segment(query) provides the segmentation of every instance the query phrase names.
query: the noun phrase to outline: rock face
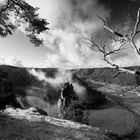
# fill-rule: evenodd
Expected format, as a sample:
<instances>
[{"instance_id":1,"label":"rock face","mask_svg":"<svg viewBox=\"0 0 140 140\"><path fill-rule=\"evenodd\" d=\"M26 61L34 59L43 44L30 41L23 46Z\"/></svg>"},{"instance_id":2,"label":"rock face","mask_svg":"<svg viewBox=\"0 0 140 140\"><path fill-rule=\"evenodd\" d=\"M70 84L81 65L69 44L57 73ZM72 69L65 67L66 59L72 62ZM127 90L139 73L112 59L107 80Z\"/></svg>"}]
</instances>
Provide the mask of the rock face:
<instances>
[{"instance_id":1,"label":"rock face","mask_svg":"<svg viewBox=\"0 0 140 140\"><path fill-rule=\"evenodd\" d=\"M0 139L3 140L47 140L96 140L111 140L104 132L99 129L95 127L84 125L77 123L71 121L58 119L46 116L43 116L34 111L34 109L23 110L19 109L7 108L4 112L0 112Z\"/></svg>"},{"instance_id":2,"label":"rock face","mask_svg":"<svg viewBox=\"0 0 140 140\"><path fill-rule=\"evenodd\" d=\"M15 107L20 107L17 102L16 97L13 90L12 84L8 79L8 73L5 72L1 70L0 73L0 109L4 109L6 106L7 105L11 105Z\"/></svg>"},{"instance_id":3,"label":"rock face","mask_svg":"<svg viewBox=\"0 0 140 140\"><path fill-rule=\"evenodd\" d=\"M60 97L58 101L58 117L62 119L72 120L77 122L84 123L83 120L84 122L83 117L83 108L79 101L77 96L73 89L73 85L69 83L65 83L63 88L62 89Z\"/></svg>"}]
</instances>

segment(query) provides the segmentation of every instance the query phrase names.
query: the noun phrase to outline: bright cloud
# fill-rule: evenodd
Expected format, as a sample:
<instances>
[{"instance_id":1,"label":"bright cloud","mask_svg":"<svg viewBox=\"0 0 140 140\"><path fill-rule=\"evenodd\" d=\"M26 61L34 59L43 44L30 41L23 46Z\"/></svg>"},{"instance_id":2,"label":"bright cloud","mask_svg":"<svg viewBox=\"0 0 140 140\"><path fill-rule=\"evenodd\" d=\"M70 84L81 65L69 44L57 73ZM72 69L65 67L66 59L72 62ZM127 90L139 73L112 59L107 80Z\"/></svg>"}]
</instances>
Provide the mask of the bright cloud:
<instances>
[{"instance_id":1,"label":"bright cloud","mask_svg":"<svg viewBox=\"0 0 140 140\"><path fill-rule=\"evenodd\" d=\"M50 31L46 33L41 34L40 37L41 38L45 40L45 44L48 48L52 49L53 53L46 53L46 66L55 67L83 67L90 66L92 63L92 66L97 65L98 61L96 53L95 54L91 53L91 50L89 50L86 43L84 42L85 38L89 38L92 32L96 35L96 33L98 30L103 28L102 23L97 17L97 15L99 15L106 19L107 18L108 18L110 14L110 10L108 9L103 5L98 2L98 0L82 0L78 1L74 0L45 0L47 1L39 0L34 1L25 0L28 2L32 5L36 6L40 8L39 12L41 16L41 17L46 18L49 23L50 21ZM99 66L102 65L100 62Z\"/></svg>"},{"instance_id":2,"label":"bright cloud","mask_svg":"<svg viewBox=\"0 0 140 140\"><path fill-rule=\"evenodd\" d=\"M3 65L8 65L20 67L23 67L22 61L19 59L12 56L11 57L5 58L0 58L0 64Z\"/></svg>"},{"instance_id":3,"label":"bright cloud","mask_svg":"<svg viewBox=\"0 0 140 140\"><path fill-rule=\"evenodd\" d=\"M30 4L41 9L37 10L42 18L46 18L49 23L50 30L44 33L40 34L39 37L43 39L45 45L49 51L46 51L46 59L39 64L33 67L51 67L68 68L91 67L98 67L109 66L103 61L101 53L96 52L92 52L88 47L85 41L85 38L90 38L91 34L96 37L97 32L103 30L103 25L102 21L97 18L97 14L98 15L105 19L110 18L110 10L104 5L99 2L99 0L34 0L36 1L30 0L25 0ZM19 62L17 58L13 59L9 58L10 59L2 59L0 63L7 63L15 65L20 65L20 60ZM111 61L117 62L121 64L121 59L123 55L116 57L110 57ZM125 31L129 30L129 17L123 28ZM111 45L115 48L118 48L120 44L115 42L115 43ZM24 29L24 25L20 27L20 31L25 33ZM128 59L133 63L135 63L134 59L132 60L129 55ZM3 0L0 0L0 4Z\"/></svg>"}]
</instances>

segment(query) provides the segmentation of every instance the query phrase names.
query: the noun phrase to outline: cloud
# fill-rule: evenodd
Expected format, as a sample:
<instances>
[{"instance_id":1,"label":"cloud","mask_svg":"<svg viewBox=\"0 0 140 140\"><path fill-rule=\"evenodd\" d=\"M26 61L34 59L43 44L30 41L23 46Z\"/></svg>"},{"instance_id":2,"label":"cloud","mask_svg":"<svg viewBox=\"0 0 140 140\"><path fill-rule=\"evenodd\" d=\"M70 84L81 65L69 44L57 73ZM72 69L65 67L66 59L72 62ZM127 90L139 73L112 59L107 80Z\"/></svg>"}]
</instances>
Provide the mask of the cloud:
<instances>
[{"instance_id":1,"label":"cloud","mask_svg":"<svg viewBox=\"0 0 140 140\"><path fill-rule=\"evenodd\" d=\"M97 18L97 15L105 19L110 17L111 10L97 0L45 0L47 1L39 0L34 1L26 0L32 5L40 7L39 14L40 12L41 17L46 18L49 23L50 21L50 31L41 34L40 37L44 40L45 46L52 50L51 53L46 52L46 59L43 64L44 67L53 67L69 69L70 68L79 68L84 67L82 68L93 67L102 67L109 66L103 59L101 53L91 51L88 47L85 41L85 38L90 38L92 33L93 37L97 35L98 31L102 32L103 26L102 21ZM110 56L110 60L114 63L117 63L118 65L125 66L133 64L138 64L137 58L135 57L135 53L129 54L130 49L121 52L116 55ZM131 29L131 16L128 14L125 22L120 25L117 25L116 28L117 30L121 30L122 33L129 33ZM115 49L116 49L120 46L120 42L113 42L109 45Z\"/></svg>"},{"instance_id":2,"label":"cloud","mask_svg":"<svg viewBox=\"0 0 140 140\"><path fill-rule=\"evenodd\" d=\"M23 64L21 60L12 56L11 56L7 58L0 58L0 64L3 65L8 65L20 67L23 67Z\"/></svg>"},{"instance_id":3,"label":"cloud","mask_svg":"<svg viewBox=\"0 0 140 140\"><path fill-rule=\"evenodd\" d=\"M99 59L97 59L97 55L96 53L92 53L85 42L85 38L90 38L91 34L96 35L97 31L103 29L103 25L101 21L97 18L97 14L105 19L109 17L110 13L110 9L106 8L106 6L101 4L98 0L78 0L80 1L74 0L45 0L47 1L39 0L34 1L25 0L28 2L32 5L40 7L40 10L38 11L43 18L45 17L50 24L50 31L45 32L47 33L42 33L39 37L43 39L45 42L44 41L45 46L52 50L52 53L46 52L46 61L45 59L46 66L51 67L84 67L91 66L90 64L92 64L92 66L96 65L97 65ZM99 66L102 65L100 62Z\"/></svg>"},{"instance_id":4,"label":"cloud","mask_svg":"<svg viewBox=\"0 0 140 140\"><path fill-rule=\"evenodd\" d=\"M63 69L59 70L58 71L55 75L55 77L53 78L45 76L47 75L42 71L40 70L38 71L34 69L29 69L28 72L34 76L40 81L44 81L45 83L49 83L50 84L55 88L61 87L64 83L69 81L70 83L71 79L71 75L73 75L71 73L64 70Z\"/></svg>"},{"instance_id":5,"label":"cloud","mask_svg":"<svg viewBox=\"0 0 140 140\"><path fill-rule=\"evenodd\" d=\"M50 51L46 52L46 59L42 63L35 65L38 67L49 67L68 68L91 67L98 67L109 66L102 59L102 55L97 52L93 52L88 48L84 38L90 38L92 33L93 37L97 35L98 31L102 31L103 27L103 23L97 18L97 14L105 19L110 17L111 10L103 4L98 0L35 0L37 1L25 0L30 4L41 9L37 10L42 18L46 18L49 23L50 31L42 33L39 37L43 39L45 46L49 48ZM121 26L116 26L123 32L129 32L131 23L130 17L128 14L126 21ZM20 62L16 57L14 61L14 59L7 60L3 59L2 62L3 63L18 65L20 66ZM121 59L121 58L125 57L125 55L130 52L126 51L117 56L111 57L112 61L116 62L118 58L119 64ZM28 25L23 24L19 29L24 33L25 33L24 27ZM126 57L131 63L136 63L130 57ZM0 2L5 2L5 0L0 0ZM115 47L119 47L117 43ZM124 65L128 64L127 61ZM11 22L15 22L14 20ZM130 0L135 1L137 0ZM31 66L33 65L28 65Z\"/></svg>"},{"instance_id":6,"label":"cloud","mask_svg":"<svg viewBox=\"0 0 140 140\"><path fill-rule=\"evenodd\" d=\"M75 91L78 96L80 100L85 100L85 98L87 91L85 87L80 84L79 84L77 80L75 81L73 81L73 73L70 71L69 71L62 69L58 69L58 71L56 72L54 77L53 78L49 77L46 76L46 73L40 70L30 69L28 69L28 72L34 76L40 81L41 81L45 82L43 83L47 85L49 83L53 88L61 90L59 89L63 89L62 88L66 82L72 83L74 91Z\"/></svg>"}]
</instances>

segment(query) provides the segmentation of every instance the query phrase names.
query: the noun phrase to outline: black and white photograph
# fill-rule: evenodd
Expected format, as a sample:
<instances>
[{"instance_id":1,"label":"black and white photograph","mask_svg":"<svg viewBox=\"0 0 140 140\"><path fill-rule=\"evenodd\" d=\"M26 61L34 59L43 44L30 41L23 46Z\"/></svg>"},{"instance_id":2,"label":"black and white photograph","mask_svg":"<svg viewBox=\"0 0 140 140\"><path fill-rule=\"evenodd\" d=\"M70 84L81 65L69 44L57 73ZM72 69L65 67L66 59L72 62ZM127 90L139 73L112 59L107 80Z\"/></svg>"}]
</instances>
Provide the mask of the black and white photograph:
<instances>
[{"instance_id":1,"label":"black and white photograph","mask_svg":"<svg viewBox=\"0 0 140 140\"><path fill-rule=\"evenodd\" d=\"M140 0L0 0L0 140L140 140Z\"/></svg>"}]
</instances>

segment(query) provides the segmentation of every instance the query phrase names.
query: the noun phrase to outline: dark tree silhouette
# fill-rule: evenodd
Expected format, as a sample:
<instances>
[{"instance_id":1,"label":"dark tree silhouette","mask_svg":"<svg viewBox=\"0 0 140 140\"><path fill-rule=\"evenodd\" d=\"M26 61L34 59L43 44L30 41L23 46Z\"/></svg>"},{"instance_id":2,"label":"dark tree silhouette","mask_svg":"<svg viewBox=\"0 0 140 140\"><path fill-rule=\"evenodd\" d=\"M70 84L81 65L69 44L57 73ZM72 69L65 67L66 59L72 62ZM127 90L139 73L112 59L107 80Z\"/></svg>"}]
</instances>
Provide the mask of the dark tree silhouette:
<instances>
[{"instance_id":1,"label":"dark tree silhouette","mask_svg":"<svg viewBox=\"0 0 140 140\"><path fill-rule=\"evenodd\" d=\"M38 8L32 6L27 3L23 0L6 0L4 4L0 3L0 35L1 37L5 37L8 35L12 35L15 30L16 32L16 30L20 25L24 24L26 25L25 28L26 35L35 46L39 46L43 44L43 40L38 37L38 36L40 33L49 29L47 26L48 24L46 20L39 17L39 15L37 12Z\"/></svg>"}]
</instances>

